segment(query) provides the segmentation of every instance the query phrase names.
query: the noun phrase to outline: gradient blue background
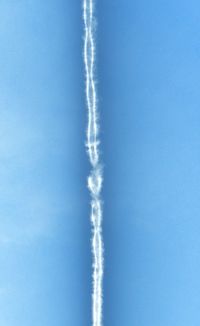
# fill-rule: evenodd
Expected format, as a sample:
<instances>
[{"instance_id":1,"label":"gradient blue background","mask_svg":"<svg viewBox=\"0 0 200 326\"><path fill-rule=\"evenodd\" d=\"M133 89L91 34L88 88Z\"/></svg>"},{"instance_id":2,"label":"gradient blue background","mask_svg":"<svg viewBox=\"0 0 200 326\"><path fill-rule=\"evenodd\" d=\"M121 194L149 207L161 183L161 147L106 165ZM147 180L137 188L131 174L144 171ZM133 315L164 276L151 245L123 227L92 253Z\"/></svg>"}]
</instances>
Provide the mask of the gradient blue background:
<instances>
[{"instance_id":1,"label":"gradient blue background","mask_svg":"<svg viewBox=\"0 0 200 326\"><path fill-rule=\"evenodd\" d=\"M104 293L104 321L106 326L170 326L198 326L200 322L200 168L200 7L199 1L173 0L128 0L124 1L114 0L98 0L98 68L103 150L105 168L104 199L105 280Z\"/></svg>"},{"instance_id":2,"label":"gradient blue background","mask_svg":"<svg viewBox=\"0 0 200 326\"><path fill-rule=\"evenodd\" d=\"M97 43L99 107L101 114L101 135L105 177L103 194L104 204L105 278L104 283L104 326L199 326L200 322L200 99L200 5L198 1L114 0L97 0ZM86 120L82 56L83 32L81 1L59 0L1 0L0 6L0 254L0 326L24 326L91 325L91 268L89 206L89 197L86 184L89 166L84 147Z\"/></svg>"},{"instance_id":3,"label":"gradient blue background","mask_svg":"<svg viewBox=\"0 0 200 326\"><path fill-rule=\"evenodd\" d=\"M79 1L54 0L43 1L39 0L1 0L0 5L0 152L0 326L40 326L89 325L91 320L91 267L89 211L89 197L85 186L88 166L84 145L85 129L86 124L82 54L82 9Z\"/></svg>"}]
</instances>

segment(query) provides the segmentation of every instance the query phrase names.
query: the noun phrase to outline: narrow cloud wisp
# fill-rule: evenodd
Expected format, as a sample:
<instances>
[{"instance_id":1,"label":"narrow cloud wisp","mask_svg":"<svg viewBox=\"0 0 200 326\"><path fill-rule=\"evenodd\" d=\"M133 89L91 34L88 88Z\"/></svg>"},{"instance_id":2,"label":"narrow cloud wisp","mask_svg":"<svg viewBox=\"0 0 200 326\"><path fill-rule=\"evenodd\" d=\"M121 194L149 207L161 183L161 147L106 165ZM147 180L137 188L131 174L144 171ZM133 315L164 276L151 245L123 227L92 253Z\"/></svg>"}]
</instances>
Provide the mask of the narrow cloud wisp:
<instances>
[{"instance_id":1,"label":"narrow cloud wisp","mask_svg":"<svg viewBox=\"0 0 200 326\"><path fill-rule=\"evenodd\" d=\"M101 194L102 182L103 180L99 154L99 140L98 135L99 131L98 120L97 97L94 73L95 65L95 49L94 30L95 26L94 9L94 0L83 0L83 14L85 31L84 36L84 59L86 79L86 95L88 114L87 137L87 148L90 162L92 167L91 172L88 178L88 186L91 196L91 208L92 238L93 268L93 282L92 305L93 326L102 326L102 291L103 269L103 251L102 228L102 209Z\"/></svg>"}]
</instances>

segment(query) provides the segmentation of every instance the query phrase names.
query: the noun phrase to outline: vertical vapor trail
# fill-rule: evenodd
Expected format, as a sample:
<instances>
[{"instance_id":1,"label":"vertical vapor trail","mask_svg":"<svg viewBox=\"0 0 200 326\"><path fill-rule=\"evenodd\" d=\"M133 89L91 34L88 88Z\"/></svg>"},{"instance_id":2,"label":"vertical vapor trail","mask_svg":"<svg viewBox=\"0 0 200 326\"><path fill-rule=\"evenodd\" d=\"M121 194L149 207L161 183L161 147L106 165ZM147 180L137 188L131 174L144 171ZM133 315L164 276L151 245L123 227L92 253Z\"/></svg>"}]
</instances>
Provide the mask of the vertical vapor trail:
<instances>
[{"instance_id":1,"label":"vertical vapor trail","mask_svg":"<svg viewBox=\"0 0 200 326\"><path fill-rule=\"evenodd\" d=\"M98 120L97 97L94 73L95 65L95 49L94 30L95 26L94 9L94 0L83 0L83 14L85 31L84 32L84 59L86 79L86 97L88 113L87 138L87 148L90 162L92 167L91 172L88 178L88 186L91 196L91 208L92 238L93 268L93 282L92 305L93 326L102 326L102 291L103 269L103 245L101 225L102 223L102 212L101 191L103 178L102 177L102 173L99 155Z\"/></svg>"}]
</instances>

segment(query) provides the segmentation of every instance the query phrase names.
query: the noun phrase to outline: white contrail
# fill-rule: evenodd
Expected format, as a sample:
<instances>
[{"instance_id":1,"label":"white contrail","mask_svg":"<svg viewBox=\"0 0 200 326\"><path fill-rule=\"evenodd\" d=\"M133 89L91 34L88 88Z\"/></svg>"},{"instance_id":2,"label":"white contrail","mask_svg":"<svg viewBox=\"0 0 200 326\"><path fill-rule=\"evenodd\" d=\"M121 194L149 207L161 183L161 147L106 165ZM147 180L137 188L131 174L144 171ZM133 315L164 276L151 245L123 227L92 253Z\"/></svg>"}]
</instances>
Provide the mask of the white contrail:
<instances>
[{"instance_id":1,"label":"white contrail","mask_svg":"<svg viewBox=\"0 0 200 326\"><path fill-rule=\"evenodd\" d=\"M87 146L89 158L92 168L90 175L88 178L88 185L91 195L91 213L92 233L93 231L92 240L93 266L93 282L92 305L93 326L102 326L102 291L103 269L103 245L101 225L102 223L102 204L100 195L101 191L103 178L102 177L102 172L99 155L98 122L97 97L94 73L95 65L95 51L94 30L95 26L94 9L94 0L83 0L83 14L85 31L84 36L84 59L86 78L86 96L88 112L87 139Z\"/></svg>"}]
</instances>

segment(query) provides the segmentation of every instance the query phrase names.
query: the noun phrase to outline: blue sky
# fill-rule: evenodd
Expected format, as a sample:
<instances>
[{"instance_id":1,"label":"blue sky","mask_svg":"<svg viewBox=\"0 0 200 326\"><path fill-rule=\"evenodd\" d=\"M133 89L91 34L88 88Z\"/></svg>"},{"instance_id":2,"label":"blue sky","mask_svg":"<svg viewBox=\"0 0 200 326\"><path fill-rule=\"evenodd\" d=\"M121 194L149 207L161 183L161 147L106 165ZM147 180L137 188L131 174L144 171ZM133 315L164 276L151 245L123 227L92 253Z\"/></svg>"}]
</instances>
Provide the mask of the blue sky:
<instances>
[{"instance_id":1,"label":"blue sky","mask_svg":"<svg viewBox=\"0 0 200 326\"><path fill-rule=\"evenodd\" d=\"M1 108L0 117L0 216L0 324L5 326L80 325L90 323L91 262L90 251L90 235L88 196L85 186L87 165L87 158L84 151L85 121L82 69L82 35L81 6L77 0L72 6L70 1L57 0L43 1L8 0L0 2L0 104Z\"/></svg>"},{"instance_id":2,"label":"blue sky","mask_svg":"<svg viewBox=\"0 0 200 326\"><path fill-rule=\"evenodd\" d=\"M99 102L101 121L102 154L104 162L104 223L105 261L104 296L104 326L111 326L170 326L199 326L200 283L199 279L200 269L200 109L200 42L200 5L198 1L114 0L102 0L97 3L97 67ZM24 326L91 325L91 264L89 210L89 196L86 186L89 165L84 146L86 119L84 92L82 45L83 30L81 1L57 0L42 1L36 0L2 0L0 6L0 217L0 326Z\"/></svg>"},{"instance_id":3,"label":"blue sky","mask_svg":"<svg viewBox=\"0 0 200 326\"><path fill-rule=\"evenodd\" d=\"M200 242L199 238L200 222L200 98L200 80L199 76L200 62L200 27L199 12L200 6L197 1L135 1L103 0L98 5L98 21L99 85L104 161L105 165L104 198L105 282L104 294L105 302L104 319L106 325L175 326L199 325L200 283L199 279L200 265Z\"/></svg>"}]
</instances>

